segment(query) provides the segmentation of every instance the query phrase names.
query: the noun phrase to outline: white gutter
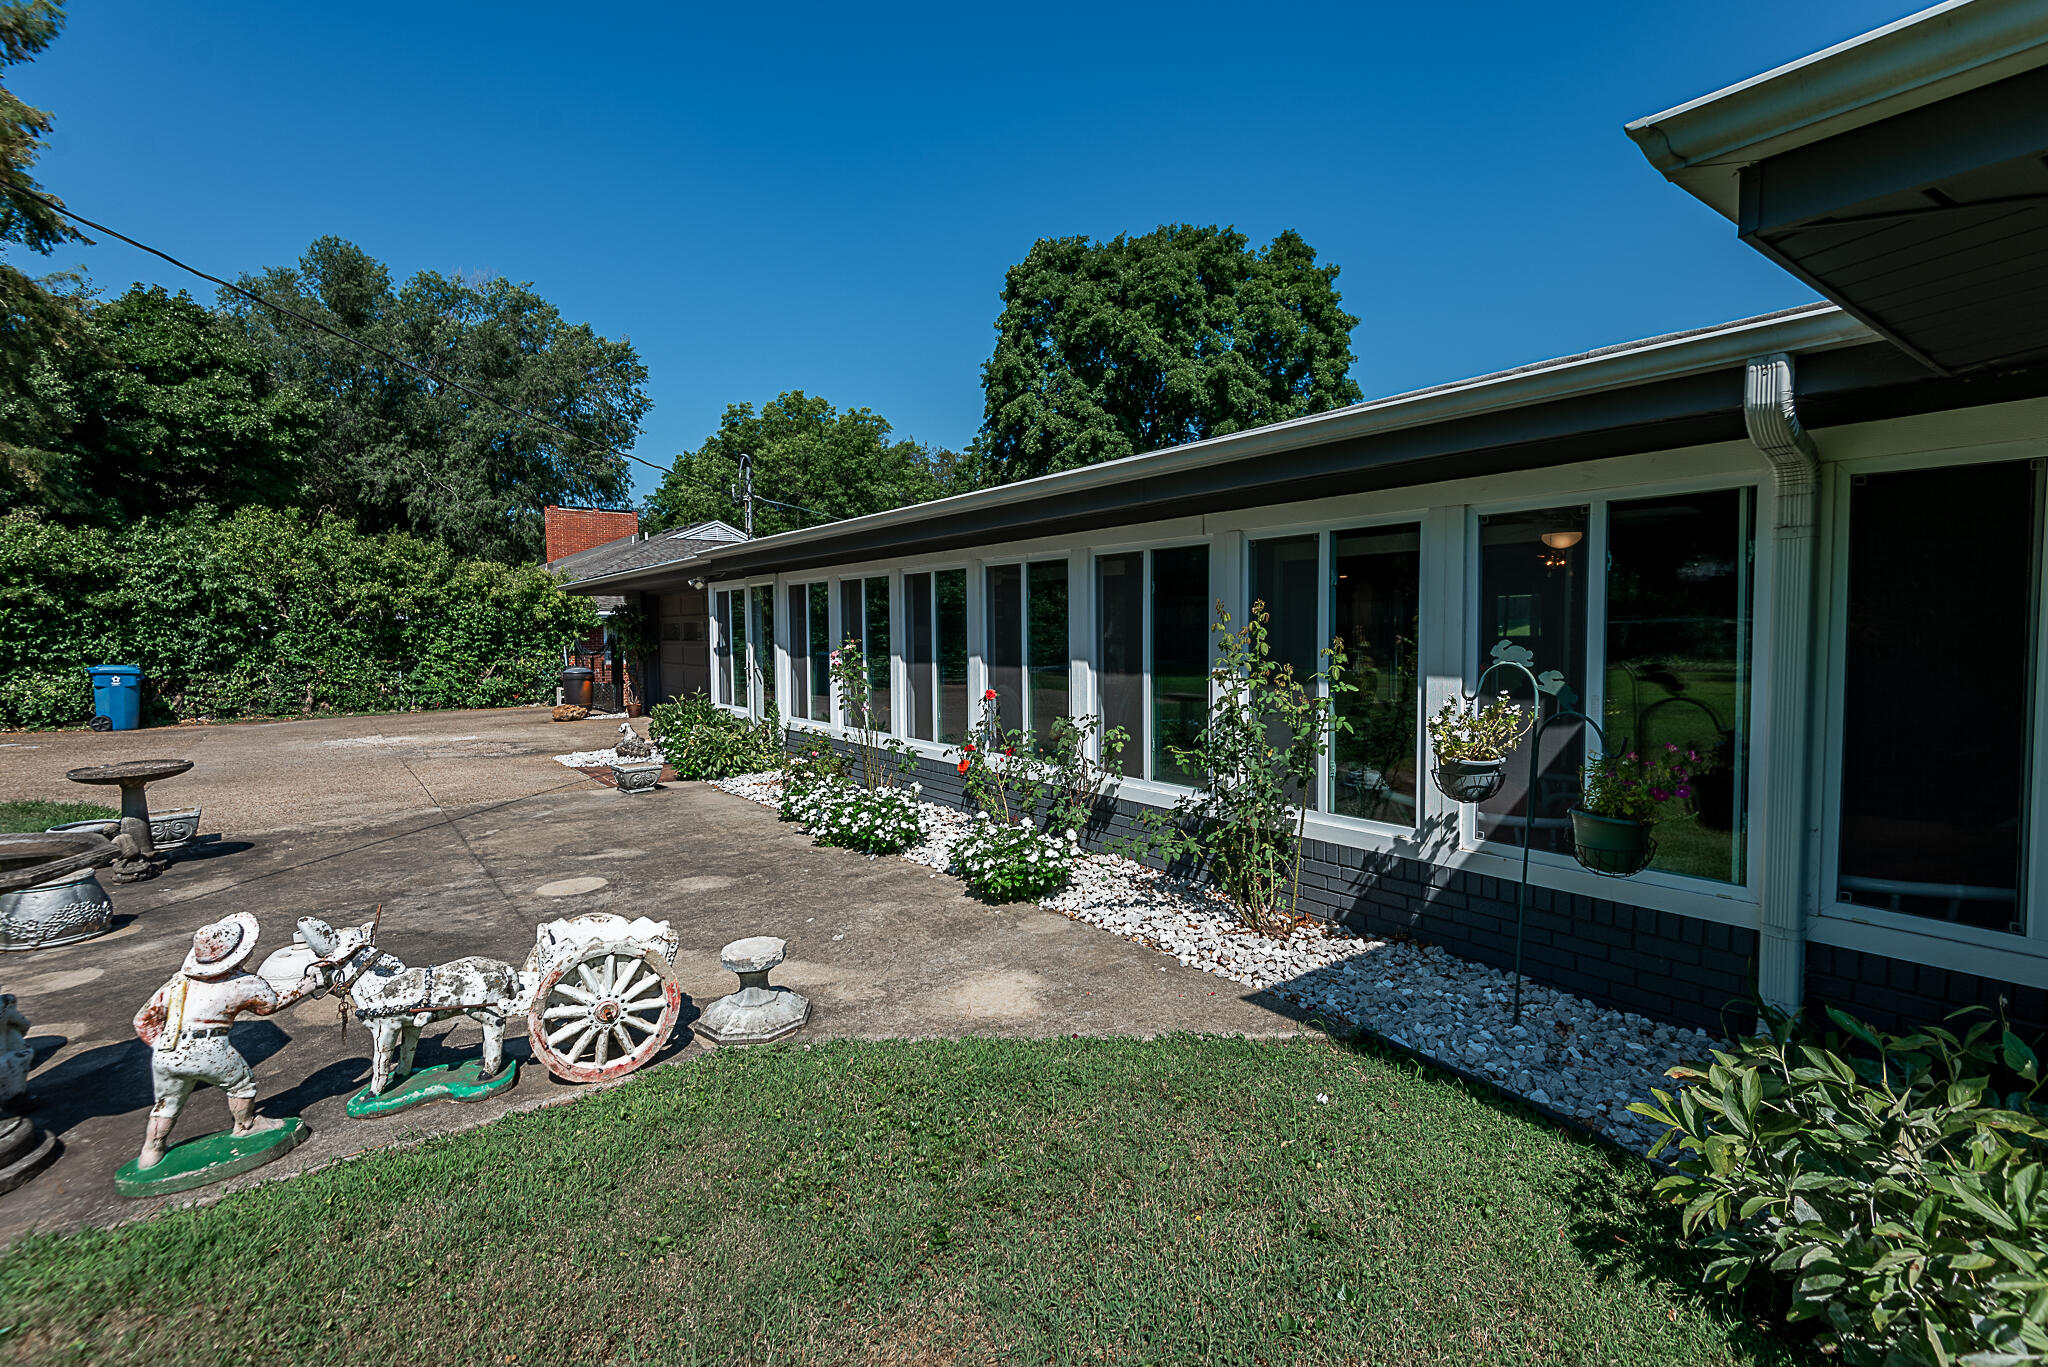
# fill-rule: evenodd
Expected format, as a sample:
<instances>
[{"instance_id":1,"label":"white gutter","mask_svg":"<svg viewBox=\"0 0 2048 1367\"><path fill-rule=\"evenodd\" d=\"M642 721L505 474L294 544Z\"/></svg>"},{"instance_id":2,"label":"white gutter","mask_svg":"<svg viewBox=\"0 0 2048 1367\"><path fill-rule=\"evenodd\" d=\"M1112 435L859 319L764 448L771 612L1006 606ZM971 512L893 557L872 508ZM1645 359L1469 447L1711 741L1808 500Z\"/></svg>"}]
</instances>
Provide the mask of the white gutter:
<instances>
[{"instance_id":1,"label":"white gutter","mask_svg":"<svg viewBox=\"0 0 2048 1367\"><path fill-rule=\"evenodd\" d=\"M1765 351L1814 352L1875 341L1878 335L1834 305L1818 303L1799 310L1565 358L1464 381L1363 402L1311 416L978 491L699 552L689 560L709 566L727 554L796 550L815 542L1210 467L1335 441L1390 432L1743 365L1750 357ZM573 582L568 588L582 592L673 570L680 561Z\"/></svg>"},{"instance_id":2,"label":"white gutter","mask_svg":"<svg viewBox=\"0 0 2048 1367\"><path fill-rule=\"evenodd\" d=\"M1949 0L1943 3L1758 76L1626 125L1625 130L1661 174L1734 222L1739 218L1739 170L1766 157L1949 98L2048 63L2048 7L2039 0Z\"/></svg>"}]
</instances>

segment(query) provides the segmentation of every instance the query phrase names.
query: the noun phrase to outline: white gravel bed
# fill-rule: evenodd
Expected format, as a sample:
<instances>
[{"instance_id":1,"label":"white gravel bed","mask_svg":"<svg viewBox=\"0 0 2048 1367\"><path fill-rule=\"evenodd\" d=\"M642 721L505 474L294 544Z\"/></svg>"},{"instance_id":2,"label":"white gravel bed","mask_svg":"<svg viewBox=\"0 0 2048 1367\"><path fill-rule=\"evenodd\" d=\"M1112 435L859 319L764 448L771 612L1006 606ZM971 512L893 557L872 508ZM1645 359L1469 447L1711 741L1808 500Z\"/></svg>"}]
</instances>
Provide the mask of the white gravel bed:
<instances>
[{"instance_id":1,"label":"white gravel bed","mask_svg":"<svg viewBox=\"0 0 2048 1367\"><path fill-rule=\"evenodd\" d=\"M1482 1076L1529 1100L1571 1115L1638 1152L1647 1149L1658 1131L1625 1109L1655 1086L1671 1087L1664 1070L1683 1060L1699 1059L1723 1042L1703 1031L1666 1025L1629 1012L1604 1008L1524 978L1522 1024L1512 1024L1513 978L1505 972L1408 941L1368 939L1320 922L1302 926L1284 938L1247 930L1224 898L1117 855L1091 854L1079 862L1069 887L1041 901L1042 906L1169 954L1183 964L1255 989L1267 989L1318 1014L1370 1029L1418 1053ZM970 815L923 801L926 839L901 856L939 871L947 866L951 844L973 823ZM763 772L714 783L723 790L771 807L780 801L780 775Z\"/></svg>"}]
</instances>

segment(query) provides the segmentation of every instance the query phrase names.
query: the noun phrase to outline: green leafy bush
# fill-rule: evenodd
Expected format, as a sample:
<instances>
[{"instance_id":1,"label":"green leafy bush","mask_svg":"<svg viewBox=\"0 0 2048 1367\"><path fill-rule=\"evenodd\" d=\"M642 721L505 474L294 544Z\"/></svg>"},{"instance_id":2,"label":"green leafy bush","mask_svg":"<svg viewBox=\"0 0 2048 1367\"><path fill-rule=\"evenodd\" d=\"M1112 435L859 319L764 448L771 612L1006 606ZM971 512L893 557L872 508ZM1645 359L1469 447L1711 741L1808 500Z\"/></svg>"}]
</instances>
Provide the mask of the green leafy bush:
<instances>
[{"instance_id":1,"label":"green leafy bush","mask_svg":"<svg viewBox=\"0 0 2048 1367\"><path fill-rule=\"evenodd\" d=\"M71 670L41 671L25 670L0 680L0 720L9 725L32 729L52 729L81 726L93 715L93 690L84 666Z\"/></svg>"},{"instance_id":2,"label":"green leafy bush","mask_svg":"<svg viewBox=\"0 0 2048 1367\"><path fill-rule=\"evenodd\" d=\"M2048 1361L2048 1192L2041 1161L2048 1156L2048 1115L2037 1054L1999 1021L1978 1019L1960 1036L1942 1027L1889 1037L1832 1008L1828 1013L1849 1039L1807 1040L1786 1017L1771 1017L1768 1032L1716 1053L1708 1067L1676 1067L1669 1075L1689 1085L1631 1109L1669 1127L1652 1152L1683 1154L1657 1190L1684 1207L1682 1225L1712 1257L1706 1277L1731 1289L1776 1273L1789 1283L1791 1320L1822 1320L1845 1362L1858 1367L1983 1366Z\"/></svg>"},{"instance_id":3,"label":"green leafy bush","mask_svg":"<svg viewBox=\"0 0 2048 1367\"><path fill-rule=\"evenodd\" d=\"M0 518L0 696L0 725L48 725L85 719L64 691L34 681L84 679L85 665L113 662L139 665L145 674L145 714L157 719L500 706L543 701L551 692L564 649L598 625L589 600L568 595L544 567L460 560L441 545L401 534L363 535L343 519L309 517L295 511L247 507L230 516L197 515L174 522L145 520L120 529L59 527L27 513Z\"/></svg>"},{"instance_id":4,"label":"green leafy bush","mask_svg":"<svg viewBox=\"0 0 2048 1367\"><path fill-rule=\"evenodd\" d=\"M720 709L701 695L656 705L650 713L649 737L680 780L713 780L776 769L785 759L781 725L771 706L770 716L757 722Z\"/></svg>"}]
</instances>

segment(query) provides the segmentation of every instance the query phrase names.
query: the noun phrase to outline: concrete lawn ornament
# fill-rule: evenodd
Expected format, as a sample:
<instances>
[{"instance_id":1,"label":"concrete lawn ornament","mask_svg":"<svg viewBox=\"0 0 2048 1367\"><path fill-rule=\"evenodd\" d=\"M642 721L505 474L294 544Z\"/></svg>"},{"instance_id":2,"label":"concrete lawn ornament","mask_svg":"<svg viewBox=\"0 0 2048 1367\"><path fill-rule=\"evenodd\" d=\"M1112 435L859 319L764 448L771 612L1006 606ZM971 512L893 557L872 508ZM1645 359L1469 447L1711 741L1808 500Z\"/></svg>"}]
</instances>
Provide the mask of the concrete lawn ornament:
<instances>
[{"instance_id":1,"label":"concrete lawn ornament","mask_svg":"<svg viewBox=\"0 0 2048 1367\"><path fill-rule=\"evenodd\" d=\"M310 964L300 981L282 991L244 966L258 942L259 924L251 914L239 912L197 930L180 970L156 991L133 1020L137 1035L151 1047L154 1096L141 1153L116 1174L116 1190L129 1197L166 1194L212 1183L282 1157L308 1133L299 1118L261 1118L255 1113L256 1082L248 1061L230 1042L230 1029L239 1014L271 1015L305 997L321 995L330 984L326 970ZM168 1149L169 1138L186 1101L195 1088L208 1083L225 1091L234 1124L230 1130L204 1135Z\"/></svg>"},{"instance_id":2,"label":"concrete lawn ornament","mask_svg":"<svg viewBox=\"0 0 2048 1367\"><path fill-rule=\"evenodd\" d=\"M378 920L339 929L318 918L305 916L298 923L298 936L333 976L334 989L343 995L373 1036L371 1081L346 1104L350 1117L383 1115L432 1100L477 1100L513 1086L517 1077L517 1063L506 1064L503 1045L507 1018L525 1015L530 989L513 965L484 957L469 957L414 969L376 945ZM414 1073L413 1064L422 1027L459 1016L483 1026L482 1057L457 1065L441 1065Z\"/></svg>"}]
</instances>

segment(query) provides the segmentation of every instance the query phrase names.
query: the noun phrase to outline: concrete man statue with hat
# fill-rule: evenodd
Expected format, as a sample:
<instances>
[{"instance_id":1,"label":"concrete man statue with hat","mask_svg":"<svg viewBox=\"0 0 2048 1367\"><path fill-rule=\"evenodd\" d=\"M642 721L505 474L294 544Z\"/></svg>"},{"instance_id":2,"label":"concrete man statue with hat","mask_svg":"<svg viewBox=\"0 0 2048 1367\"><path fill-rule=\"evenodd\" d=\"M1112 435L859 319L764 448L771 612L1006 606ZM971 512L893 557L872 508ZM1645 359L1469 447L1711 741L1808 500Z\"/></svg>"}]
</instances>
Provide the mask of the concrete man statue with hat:
<instances>
[{"instance_id":1,"label":"concrete man statue with hat","mask_svg":"<svg viewBox=\"0 0 2048 1367\"><path fill-rule=\"evenodd\" d=\"M299 1119L260 1119L255 1112L256 1083L249 1063L228 1040L233 1020L240 1014L270 1015L308 996L319 996L329 987L329 970L313 964L295 986L280 990L244 966L255 948L260 928L251 914L239 912L199 929L179 971L152 995L133 1022L138 1036L151 1046L154 1100L141 1153L116 1176L117 1189L131 1195L157 1194L211 1183L285 1154L303 1135ZM218 1085L226 1094L234 1123L231 1130L190 1141L167 1155L167 1143L188 1095L200 1084Z\"/></svg>"}]
</instances>

